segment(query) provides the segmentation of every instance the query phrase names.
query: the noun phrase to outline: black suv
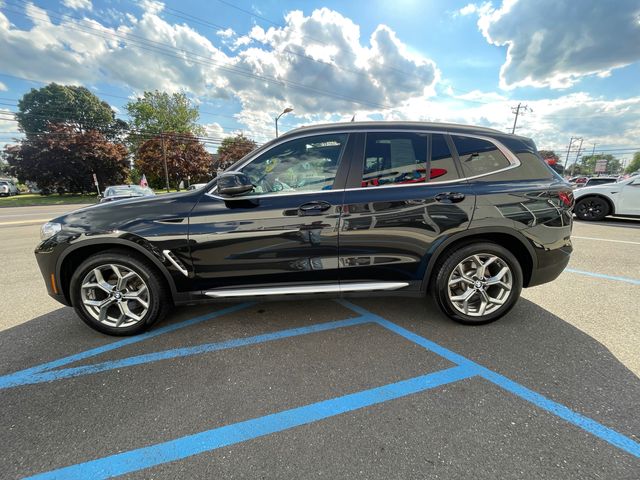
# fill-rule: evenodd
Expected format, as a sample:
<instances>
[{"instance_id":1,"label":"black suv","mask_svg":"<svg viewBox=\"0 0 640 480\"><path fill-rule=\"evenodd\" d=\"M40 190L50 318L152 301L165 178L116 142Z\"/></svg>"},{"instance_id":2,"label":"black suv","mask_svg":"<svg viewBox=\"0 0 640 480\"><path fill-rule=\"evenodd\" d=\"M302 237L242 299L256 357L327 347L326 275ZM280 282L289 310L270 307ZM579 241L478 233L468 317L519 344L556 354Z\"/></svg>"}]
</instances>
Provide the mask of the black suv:
<instances>
[{"instance_id":1,"label":"black suv","mask_svg":"<svg viewBox=\"0 0 640 480\"><path fill-rule=\"evenodd\" d=\"M401 122L369 122L324 125L300 128L269 142L242 159L201 190L86 207L45 223L36 256L50 295L65 305L72 305L84 322L104 333L119 335L136 334L160 319L171 305L193 304L214 299L278 298L295 295L381 295L423 296L430 290L442 311L455 320L475 324L493 321L512 309L523 288L554 280L567 265L572 248L570 239L573 199L571 187L543 162L531 140L486 128L444 124Z\"/></svg>"}]
</instances>

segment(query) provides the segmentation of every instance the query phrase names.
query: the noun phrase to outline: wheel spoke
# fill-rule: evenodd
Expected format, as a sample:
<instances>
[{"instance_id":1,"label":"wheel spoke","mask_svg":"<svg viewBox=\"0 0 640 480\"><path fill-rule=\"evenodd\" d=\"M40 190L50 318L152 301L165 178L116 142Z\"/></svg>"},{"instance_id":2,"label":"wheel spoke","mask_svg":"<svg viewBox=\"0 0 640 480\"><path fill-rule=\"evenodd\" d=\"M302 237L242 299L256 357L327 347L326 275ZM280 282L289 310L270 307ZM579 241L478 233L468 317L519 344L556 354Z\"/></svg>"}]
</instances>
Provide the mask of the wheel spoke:
<instances>
[{"instance_id":1,"label":"wheel spoke","mask_svg":"<svg viewBox=\"0 0 640 480\"><path fill-rule=\"evenodd\" d=\"M129 280L138 277L136 273L132 271L130 271L130 272L121 277L119 277L117 283L117 287L115 287L119 290L123 290L126 286Z\"/></svg>"},{"instance_id":2,"label":"wheel spoke","mask_svg":"<svg viewBox=\"0 0 640 480\"><path fill-rule=\"evenodd\" d=\"M142 316L139 316L134 313L129 309L128 304L127 302L120 302L119 301L118 306L122 314L118 324L116 324L116 327L120 325L124 319L129 318L138 321L142 319Z\"/></svg>"},{"instance_id":3,"label":"wheel spoke","mask_svg":"<svg viewBox=\"0 0 640 480\"><path fill-rule=\"evenodd\" d=\"M487 279L486 284L489 285L494 285L500 283L502 283L502 278L511 270L506 266L505 266L494 276Z\"/></svg>"},{"instance_id":4,"label":"wheel spoke","mask_svg":"<svg viewBox=\"0 0 640 480\"><path fill-rule=\"evenodd\" d=\"M101 270L99 267L93 270L93 273L95 277L96 283L98 287L99 288L108 293L110 293L114 288L114 286L110 284L105 280Z\"/></svg>"},{"instance_id":5,"label":"wheel spoke","mask_svg":"<svg viewBox=\"0 0 640 480\"><path fill-rule=\"evenodd\" d=\"M485 314L487 308L492 302L486 291L482 290L481 292L480 290L481 301L481 305L480 303L478 314L481 316Z\"/></svg>"},{"instance_id":6,"label":"wheel spoke","mask_svg":"<svg viewBox=\"0 0 640 480\"><path fill-rule=\"evenodd\" d=\"M146 287L142 288L136 292L130 293L123 295L123 300L130 301L134 301L136 302L146 309L149 305L147 301L140 296L143 290L146 290Z\"/></svg>"},{"instance_id":7,"label":"wheel spoke","mask_svg":"<svg viewBox=\"0 0 640 480\"><path fill-rule=\"evenodd\" d=\"M101 303L99 311L99 319L102 323L108 319L108 311L109 307L113 304L114 300L110 298L105 301Z\"/></svg>"}]
</instances>

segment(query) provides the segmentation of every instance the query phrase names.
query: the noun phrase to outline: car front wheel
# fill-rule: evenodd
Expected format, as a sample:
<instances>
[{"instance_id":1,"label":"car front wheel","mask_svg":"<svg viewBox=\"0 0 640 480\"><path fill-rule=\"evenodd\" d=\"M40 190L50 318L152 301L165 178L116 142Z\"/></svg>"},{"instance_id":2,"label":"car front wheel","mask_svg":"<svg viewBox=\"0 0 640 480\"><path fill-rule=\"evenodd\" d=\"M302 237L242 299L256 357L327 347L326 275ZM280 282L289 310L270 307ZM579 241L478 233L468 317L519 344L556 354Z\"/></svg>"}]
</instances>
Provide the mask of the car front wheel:
<instances>
[{"instance_id":1,"label":"car front wheel","mask_svg":"<svg viewBox=\"0 0 640 480\"><path fill-rule=\"evenodd\" d=\"M436 268L432 293L440 309L449 317L461 323L470 324L483 324L496 320L506 314L515 304L520 295L523 282L522 270L518 261L510 251L494 243L484 242L471 244L449 252Z\"/></svg>"},{"instance_id":2,"label":"car front wheel","mask_svg":"<svg viewBox=\"0 0 640 480\"><path fill-rule=\"evenodd\" d=\"M168 307L166 288L155 268L145 260L123 251L109 251L87 258L74 273L71 280L70 291L74 309L83 321L93 328L103 333L120 336L137 334L145 330L163 317Z\"/></svg>"}]
</instances>

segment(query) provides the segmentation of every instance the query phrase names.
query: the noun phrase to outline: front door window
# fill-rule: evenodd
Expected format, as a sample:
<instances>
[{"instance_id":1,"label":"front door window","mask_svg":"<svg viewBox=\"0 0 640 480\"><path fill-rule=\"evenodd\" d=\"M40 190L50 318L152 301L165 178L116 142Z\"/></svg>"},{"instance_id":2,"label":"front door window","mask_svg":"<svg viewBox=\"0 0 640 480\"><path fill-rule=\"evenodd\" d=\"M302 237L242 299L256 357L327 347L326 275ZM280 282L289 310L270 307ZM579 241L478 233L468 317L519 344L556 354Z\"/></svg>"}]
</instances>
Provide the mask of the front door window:
<instances>
[{"instance_id":1,"label":"front door window","mask_svg":"<svg viewBox=\"0 0 640 480\"><path fill-rule=\"evenodd\" d=\"M286 142L271 149L241 169L251 180L255 187L248 195L255 195L299 193L328 190L332 188L338 168L341 154L347 139L347 134L329 134L296 139Z\"/></svg>"}]
</instances>

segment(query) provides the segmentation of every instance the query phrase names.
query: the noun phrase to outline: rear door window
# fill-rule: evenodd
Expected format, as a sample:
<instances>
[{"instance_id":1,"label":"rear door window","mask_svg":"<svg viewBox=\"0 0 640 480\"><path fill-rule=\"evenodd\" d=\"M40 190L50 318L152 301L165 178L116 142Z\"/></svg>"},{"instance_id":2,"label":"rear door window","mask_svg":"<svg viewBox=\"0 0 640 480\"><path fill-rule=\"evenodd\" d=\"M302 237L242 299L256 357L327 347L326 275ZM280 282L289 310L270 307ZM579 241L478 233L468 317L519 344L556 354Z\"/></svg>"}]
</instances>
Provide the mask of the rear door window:
<instances>
[{"instance_id":1,"label":"rear door window","mask_svg":"<svg viewBox=\"0 0 640 480\"><path fill-rule=\"evenodd\" d=\"M447 143L444 135L440 134L433 134L432 137L431 156L430 171L430 178L429 182L432 183L455 180L459 178L454 159Z\"/></svg>"},{"instance_id":2,"label":"rear door window","mask_svg":"<svg viewBox=\"0 0 640 480\"><path fill-rule=\"evenodd\" d=\"M471 137L459 136L454 135L452 138L458 154L465 177L470 177L492 173L501 170L510 166L510 162L494 143L485 140Z\"/></svg>"},{"instance_id":3,"label":"rear door window","mask_svg":"<svg viewBox=\"0 0 640 480\"><path fill-rule=\"evenodd\" d=\"M383 133L368 133L366 139L365 158L362 181L362 187L422 183L426 182L427 152L427 134L422 134L406 132L387 132Z\"/></svg>"}]
</instances>

